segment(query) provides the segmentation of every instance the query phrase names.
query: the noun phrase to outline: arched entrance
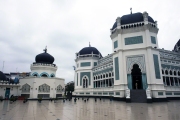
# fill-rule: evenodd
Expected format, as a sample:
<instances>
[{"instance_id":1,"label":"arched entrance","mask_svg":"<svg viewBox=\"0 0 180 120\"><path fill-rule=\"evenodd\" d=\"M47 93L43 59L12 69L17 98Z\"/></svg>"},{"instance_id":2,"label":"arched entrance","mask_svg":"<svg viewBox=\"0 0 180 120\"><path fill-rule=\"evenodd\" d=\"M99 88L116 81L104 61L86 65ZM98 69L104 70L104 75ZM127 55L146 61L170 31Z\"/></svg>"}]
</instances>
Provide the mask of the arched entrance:
<instances>
[{"instance_id":1,"label":"arched entrance","mask_svg":"<svg viewBox=\"0 0 180 120\"><path fill-rule=\"evenodd\" d=\"M131 69L132 83L132 89L143 89L142 80L142 74L141 69L140 69L138 64L134 64L133 67L132 71Z\"/></svg>"}]
</instances>

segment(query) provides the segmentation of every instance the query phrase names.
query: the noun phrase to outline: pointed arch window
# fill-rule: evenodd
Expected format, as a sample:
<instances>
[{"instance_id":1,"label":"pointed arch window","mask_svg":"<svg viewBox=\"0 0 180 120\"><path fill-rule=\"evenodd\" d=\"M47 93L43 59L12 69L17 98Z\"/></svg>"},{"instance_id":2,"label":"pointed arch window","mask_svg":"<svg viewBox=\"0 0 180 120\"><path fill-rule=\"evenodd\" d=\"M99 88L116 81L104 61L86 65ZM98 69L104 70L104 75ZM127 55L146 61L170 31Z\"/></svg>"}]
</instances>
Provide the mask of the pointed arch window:
<instances>
[{"instance_id":1,"label":"pointed arch window","mask_svg":"<svg viewBox=\"0 0 180 120\"><path fill-rule=\"evenodd\" d=\"M88 79L85 75L85 77L83 77L83 88L88 88Z\"/></svg>"},{"instance_id":2,"label":"pointed arch window","mask_svg":"<svg viewBox=\"0 0 180 120\"><path fill-rule=\"evenodd\" d=\"M180 76L180 72L178 70L178 76Z\"/></svg>"},{"instance_id":3,"label":"pointed arch window","mask_svg":"<svg viewBox=\"0 0 180 120\"><path fill-rule=\"evenodd\" d=\"M50 86L46 84L42 84L44 85L40 85L38 91L41 92L48 92L46 93L50 92Z\"/></svg>"},{"instance_id":4,"label":"pointed arch window","mask_svg":"<svg viewBox=\"0 0 180 120\"><path fill-rule=\"evenodd\" d=\"M168 75L168 71L166 70L165 69L165 74Z\"/></svg>"},{"instance_id":5,"label":"pointed arch window","mask_svg":"<svg viewBox=\"0 0 180 120\"><path fill-rule=\"evenodd\" d=\"M172 75L172 71L170 69L170 75Z\"/></svg>"},{"instance_id":6,"label":"pointed arch window","mask_svg":"<svg viewBox=\"0 0 180 120\"><path fill-rule=\"evenodd\" d=\"M162 74L164 74L164 70L162 70Z\"/></svg>"},{"instance_id":7,"label":"pointed arch window","mask_svg":"<svg viewBox=\"0 0 180 120\"><path fill-rule=\"evenodd\" d=\"M111 77L111 73L109 73L109 77Z\"/></svg>"},{"instance_id":8,"label":"pointed arch window","mask_svg":"<svg viewBox=\"0 0 180 120\"><path fill-rule=\"evenodd\" d=\"M62 92L63 89L61 85L58 85L57 88L57 92Z\"/></svg>"},{"instance_id":9,"label":"pointed arch window","mask_svg":"<svg viewBox=\"0 0 180 120\"><path fill-rule=\"evenodd\" d=\"M30 93L30 85L28 85L27 83L23 85L22 88L22 92Z\"/></svg>"},{"instance_id":10,"label":"pointed arch window","mask_svg":"<svg viewBox=\"0 0 180 120\"><path fill-rule=\"evenodd\" d=\"M108 73L106 73L106 79L108 77Z\"/></svg>"}]
</instances>

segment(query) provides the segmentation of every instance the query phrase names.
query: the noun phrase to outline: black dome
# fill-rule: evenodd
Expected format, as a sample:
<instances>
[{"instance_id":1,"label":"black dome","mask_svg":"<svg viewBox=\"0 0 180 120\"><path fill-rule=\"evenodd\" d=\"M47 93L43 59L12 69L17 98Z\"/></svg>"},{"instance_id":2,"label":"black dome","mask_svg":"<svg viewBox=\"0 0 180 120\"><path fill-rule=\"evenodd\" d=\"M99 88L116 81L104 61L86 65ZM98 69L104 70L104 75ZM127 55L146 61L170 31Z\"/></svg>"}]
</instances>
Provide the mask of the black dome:
<instances>
[{"instance_id":1,"label":"black dome","mask_svg":"<svg viewBox=\"0 0 180 120\"><path fill-rule=\"evenodd\" d=\"M179 41L175 44L174 49L173 51L178 52L180 52L180 38Z\"/></svg>"},{"instance_id":2,"label":"black dome","mask_svg":"<svg viewBox=\"0 0 180 120\"><path fill-rule=\"evenodd\" d=\"M144 21L143 16L143 14L141 13L132 13L134 14L123 15L121 18L121 25L129 24L134 23L140 22ZM148 21L154 23L155 23L153 19L149 16L148 17ZM117 22L115 22L112 28L112 30L116 28L117 26Z\"/></svg>"},{"instance_id":3,"label":"black dome","mask_svg":"<svg viewBox=\"0 0 180 120\"><path fill-rule=\"evenodd\" d=\"M99 55L99 53L101 57L102 57L101 53L94 47L85 47L79 51L79 54L82 55L88 54L92 54L92 51L94 55L95 54Z\"/></svg>"},{"instance_id":4,"label":"black dome","mask_svg":"<svg viewBox=\"0 0 180 120\"><path fill-rule=\"evenodd\" d=\"M0 71L0 80L7 80L6 77L3 72Z\"/></svg>"},{"instance_id":5,"label":"black dome","mask_svg":"<svg viewBox=\"0 0 180 120\"><path fill-rule=\"evenodd\" d=\"M45 52L45 53L38 54L35 59L36 63L41 63L52 64L54 61L54 57L49 54Z\"/></svg>"}]
</instances>

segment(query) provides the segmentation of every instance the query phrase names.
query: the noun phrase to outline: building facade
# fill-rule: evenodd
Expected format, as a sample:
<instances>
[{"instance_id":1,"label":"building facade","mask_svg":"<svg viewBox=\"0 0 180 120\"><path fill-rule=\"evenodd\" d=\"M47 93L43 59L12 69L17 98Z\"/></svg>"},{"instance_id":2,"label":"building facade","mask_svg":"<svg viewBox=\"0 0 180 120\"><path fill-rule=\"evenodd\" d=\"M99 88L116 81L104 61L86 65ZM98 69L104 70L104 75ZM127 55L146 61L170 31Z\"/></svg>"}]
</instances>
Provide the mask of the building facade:
<instances>
[{"instance_id":1,"label":"building facade","mask_svg":"<svg viewBox=\"0 0 180 120\"><path fill-rule=\"evenodd\" d=\"M177 44L176 50L168 51L163 49L159 49L157 34L158 34L158 30L157 21L154 21L152 17L149 16L147 12L142 13L135 13L122 16L117 18L111 30L112 49L112 53L107 56L103 57L99 51L95 48L90 46L82 49L76 54L76 58L75 60L76 64L75 77L75 90L73 94L77 96L112 96L116 99L121 99L128 100L133 98L133 94L139 94L140 96L140 91L145 94L147 100L166 100L167 98L180 97L180 82L179 78L180 68L179 69L180 58L179 60L180 55L177 51L179 50Z\"/></svg>"}]
</instances>

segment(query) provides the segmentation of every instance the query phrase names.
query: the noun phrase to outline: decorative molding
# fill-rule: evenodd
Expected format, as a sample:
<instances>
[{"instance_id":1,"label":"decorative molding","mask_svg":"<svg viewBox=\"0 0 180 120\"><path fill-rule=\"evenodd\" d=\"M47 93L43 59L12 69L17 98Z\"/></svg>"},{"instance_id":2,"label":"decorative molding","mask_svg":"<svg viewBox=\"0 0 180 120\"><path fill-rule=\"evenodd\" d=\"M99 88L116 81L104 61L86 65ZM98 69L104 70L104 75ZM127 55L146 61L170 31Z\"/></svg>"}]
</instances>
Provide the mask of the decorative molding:
<instances>
[{"instance_id":1,"label":"decorative molding","mask_svg":"<svg viewBox=\"0 0 180 120\"><path fill-rule=\"evenodd\" d=\"M144 55L139 55L135 56L127 56L127 74L131 74L131 70L133 69L133 65L136 64L138 64L140 69L141 69L142 74L143 73L146 73L145 60Z\"/></svg>"}]
</instances>

